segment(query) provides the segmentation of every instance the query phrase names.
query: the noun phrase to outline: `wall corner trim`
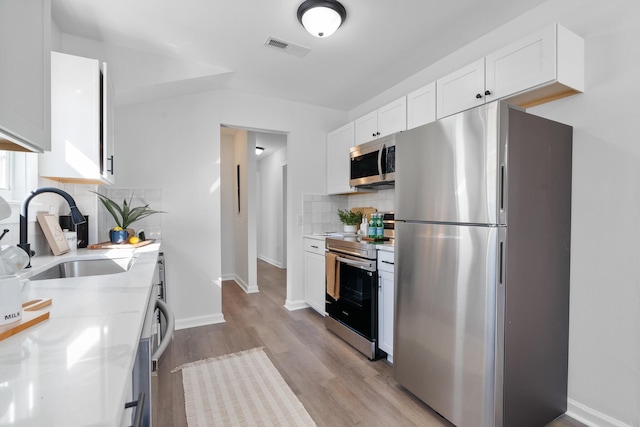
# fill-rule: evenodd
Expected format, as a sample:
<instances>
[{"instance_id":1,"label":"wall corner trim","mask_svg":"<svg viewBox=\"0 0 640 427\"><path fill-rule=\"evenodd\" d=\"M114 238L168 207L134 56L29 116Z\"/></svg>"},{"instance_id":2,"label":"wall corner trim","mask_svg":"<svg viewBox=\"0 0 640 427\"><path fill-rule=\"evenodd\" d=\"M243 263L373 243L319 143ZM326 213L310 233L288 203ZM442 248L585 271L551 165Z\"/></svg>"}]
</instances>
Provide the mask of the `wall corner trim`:
<instances>
[{"instance_id":1,"label":"wall corner trim","mask_svg":"<svg viewBox=\"0 0 640 427\"><path fill-rule=\"evenodd\" d=\"M287 300L284 306L287 310L292 311L300 310L301 309L308 308L309 306L310 305L306 304L304 300L300 300L294 301Z\"/></svg>"},{"instance_id":2,"label":"wall corner trim","mask_svg":"<svg viewBox=\"0 0 640 427\"><path fill-rule=\"evenodd\" d=\"M222 313L210 315L193 317L182 319L177 319L175 325L176 330L188 329L189 328L203 326L220 323L225 323L224 317Z\"/></svg>"},{"instance_id":3,"label":"wall corner trim","mask_svg":"<svg viewBox=\"0 0 640 427\"><path fill-rule=\"evenodd\" d=\"M626 424L610 416L588 407L572 399L568 399L567 404L568 402L567 415L589 426L596 427L632 427L632 425Z\"/></svg>"}]
</instances>

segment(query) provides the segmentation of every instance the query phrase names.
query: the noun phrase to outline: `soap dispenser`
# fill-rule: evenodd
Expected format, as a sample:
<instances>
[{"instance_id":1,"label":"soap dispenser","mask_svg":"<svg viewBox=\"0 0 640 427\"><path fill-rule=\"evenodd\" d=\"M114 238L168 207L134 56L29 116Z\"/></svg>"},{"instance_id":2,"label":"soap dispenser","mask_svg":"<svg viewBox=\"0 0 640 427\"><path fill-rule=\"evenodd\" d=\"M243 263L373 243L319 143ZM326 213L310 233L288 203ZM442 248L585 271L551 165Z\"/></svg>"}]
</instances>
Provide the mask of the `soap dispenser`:
<instances>
[{"instance_id":1,"label":"soap dispenser","mask_svg":"<svg viewBox=\"0 0 640 427\"><path fill-rule=\"evenodd\" d=\"M360 235L366 237L368 236L368 223L366 215L363 215L362 217L362 221L360 225Z\"/></svg>"}]
</instances>

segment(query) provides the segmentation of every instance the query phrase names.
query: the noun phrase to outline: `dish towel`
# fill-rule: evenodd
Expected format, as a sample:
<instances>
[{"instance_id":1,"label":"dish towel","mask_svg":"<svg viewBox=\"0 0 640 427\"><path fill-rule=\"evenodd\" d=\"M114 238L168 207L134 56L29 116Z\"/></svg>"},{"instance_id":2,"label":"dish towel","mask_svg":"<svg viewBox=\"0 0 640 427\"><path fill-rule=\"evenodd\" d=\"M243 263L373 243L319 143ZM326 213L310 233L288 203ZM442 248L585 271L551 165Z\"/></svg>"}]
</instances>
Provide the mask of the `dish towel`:
<instances>
[{"instance_id":1,"label":"dish towel","mask_svg":"<svg viewBox=\"0 0 640 427\"><path fill-rule=\"evenodd\" d=\"M337 260L338 255L328 252L326 254L326 258L325 262L326 266L326 292L332 297L336 300L338 300L340 295L340 264Z\"/></svg>"}]
</instances>

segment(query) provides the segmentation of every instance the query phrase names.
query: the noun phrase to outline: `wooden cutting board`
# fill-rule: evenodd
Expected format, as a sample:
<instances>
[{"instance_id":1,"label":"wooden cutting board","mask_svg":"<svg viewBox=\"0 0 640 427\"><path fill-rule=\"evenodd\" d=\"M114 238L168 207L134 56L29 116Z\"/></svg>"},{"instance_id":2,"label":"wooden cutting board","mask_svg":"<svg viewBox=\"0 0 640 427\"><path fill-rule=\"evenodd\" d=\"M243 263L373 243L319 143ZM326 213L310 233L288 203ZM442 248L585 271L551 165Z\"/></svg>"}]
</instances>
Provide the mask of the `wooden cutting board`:
<instances>
[{"instance_id":1,"label":"wooden cutting board","mask_svg":"<svg viewBox=\"0 0 640 427\"><path fill-rule=\"evenodd\" d=\"M111 243L111 241L94 244L88 245L88 249L129 249L136 248L147 245L154 242L156 239L148 239L150 240L141 241L135 244L122 243L118 244Z\"/></svg>"},{"instance_id":2,"label":"wooden cutting board","mask_svg":"<svg viewBox=\"0 0 640 427\"><path fill-rule=\"evenodd\" d=\"M372 213L377 212L377 209L372 207L355 207L350 210L353 212L361 211L367 218L368 221Z\"/></svg>"},{"instance_id":3,"label":"wooden cutting board","mask_svg":"<svg viewBox=\"0 0 640 427\"><path fill-rule=\"evenodd\" d=\"M49 309L42 309L52 304L52 299L40 299L27 302L23 304L23 311L21 319L19 321L6 325L0 326L0 341L5 339L41 322L49 318L50 314Z\"/></svg>"}]
</instances>

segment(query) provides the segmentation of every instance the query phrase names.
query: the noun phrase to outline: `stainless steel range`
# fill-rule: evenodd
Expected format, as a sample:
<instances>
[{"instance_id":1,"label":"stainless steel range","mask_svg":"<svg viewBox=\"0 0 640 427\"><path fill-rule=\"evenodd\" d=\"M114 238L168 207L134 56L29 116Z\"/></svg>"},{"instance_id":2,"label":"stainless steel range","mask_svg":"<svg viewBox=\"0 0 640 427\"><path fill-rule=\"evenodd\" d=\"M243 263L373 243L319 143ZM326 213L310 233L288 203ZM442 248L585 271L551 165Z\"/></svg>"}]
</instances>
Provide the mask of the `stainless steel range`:
<instances>
[{"instance_id":1,"label":"stainless steel range","mask_svg":"<svg viewBox=\"0 0 640 427\"><path fill-rule=\"evenodd\" d=\"M378 297L377 244L372 242L364 241L358 236L326 237L327 292L326 297L326 311L328 315L325 319L326 327L366 356L371 360L386 356L384 352L378 348ZM393 236L393 214L387 214L387 227L384 235Z\"/></svg>"}]
</instances>

